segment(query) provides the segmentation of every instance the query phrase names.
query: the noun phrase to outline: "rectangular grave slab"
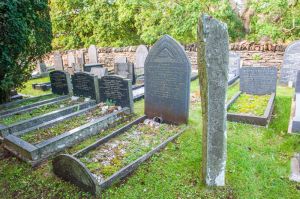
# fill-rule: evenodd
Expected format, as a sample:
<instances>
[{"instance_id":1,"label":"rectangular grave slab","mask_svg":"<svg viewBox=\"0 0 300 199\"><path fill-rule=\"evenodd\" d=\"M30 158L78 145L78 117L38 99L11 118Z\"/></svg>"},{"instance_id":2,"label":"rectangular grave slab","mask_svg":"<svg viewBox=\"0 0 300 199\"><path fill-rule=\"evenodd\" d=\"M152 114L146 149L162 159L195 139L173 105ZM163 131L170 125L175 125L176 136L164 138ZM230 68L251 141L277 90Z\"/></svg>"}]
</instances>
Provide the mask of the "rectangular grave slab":
<instances>
[{"instance_id":1,"label":"rectangular grave slab","mask_svg":"<svg viewBox=\"0 0 300 199\"><path fill-rule=\"evenodd\" d=\"M240 91L244 92L248 94L260 95L264 95L274 93L276 92L277 78L277 71L276 67L242 67L240 73Z\"/></svg>"},{"instance_id":2,"label":"rectangular grave slab","mask_svg":"<svg viewBox=\"0 0 300 199\"><path fill-rule=\"evenodd\" d=\"M146 46L144 45L139 45L137 48L135 55L135 63L134 65L135 69L135 73L137 78L144 75L144 65L146 58L148 55L148 50Z\"/></svg>"},{"instance_id":3,"label":"rectangular grave slab","mask_svg":"<svg viewBox=\"0 0 300 199\"><path fill-rule=\"evenodd\" d=\"M132 87L131 82L129 79L125 79L119 76L105 76L100 79L99 80L99 85L100 101L103 102L111 101L113 103L118 106L131 108L130 109L132 113L133 111L133 104Z\"/></svg>"},{"instance_id":4,"label":"rectangular grave slab","mask_svg":"<svg viewBox=\"0 0 300 199\"><path fill-rule=\"evenodd\" d=\"M91 72L91 69L94 68L103 68L104 66L103 65L99 63L94 63L96 64L85 64L84 67L84 72Z\"/></svg>"},{"instance_id":5,"label":"rectangular grave slab","mask_svg":"<svg viewBox=\"0 0 300 199\"><path fill-rule=\"evenodd\" d=\"M85 102L68 107L58 110L39 116L26 120L25 120L0 128L0 136L4 137L15 132L21 131L25 129L31 128L59 117L67 115L77 111L79 111L88 107L95 105L97 103L93 100L87 102Z\"/></svg>"},{"instance_id":6,"label":"rectangular grave slab","mask_svg":"<svg viewBox=\"0 0 300 199\"><path fill-rule=\"evenodd\" d=\"M49 82L45 82L47 83L40 83L32 84L32 88L38 90L46 91L51 89L51 83Z\"/></svg>"},{"instance_id":7,"label":"rectangular grave slab","mask_svg":"<svg viewBox=\"0 0 300 199\"><path fill-rule=\"evenodd\" d=\"M88 64L93 64L98 63L98 54L97 49L95 45L91 45L88 49Z\"/></svg>"},{"instance_id":8,"label":"rectangular grave slab","mask_svg":"<svg viewBox=\"0 0 300 199\"><path fill-rule=\"evenodd\" d=\"M272 93L266 108L265 107L264 115L262 116L255 116L247 114L232 113L228 112L227 115L227 119L228 121L245 123L250 124L261 126L267 126L269 123L271 119L273 110L274 109L275 99L276 94L274 93ZM243 92L238 92L228 103L226 106L227 110L229 109L231 105L235 102L242 93Z\"/></svg>"},{"instance_id":9,"label":"rectangular grave slab","mask_svg":"<svg viewBox=\"0 0 300 199\"><path fill-rule=\"evenodd\" d=\"M5 136L3 144L4 148L8 150L15 155L34 166L36 166L49 157L85 139L90 136L97 134L108 128L119 121L121 121L125 115L129 113L129 108L124 108L118 111L108 114L98 118L88 123L57 136L44 141L35 145L31 144L12 134Z\"/></svg>"},{"instance_id":10,"label":"rectangular grave slab","mask_svg":"<svg viewBox=\"0 0 300 199\"><path fill-rule=\"evenodd\" d=\"M148 152L138 158L119 170L109 177L102 182L99 182L96 177L79 159L79 158L92 151L103 144L109 141L113 138L117 137L124 133L135 125L143 122L146 118L146 116L143 116L108 135L89 146L83 149L72 155L63 154L56 157L53 161L53 170L56 175L64 180L68 181L78 186L85 191L90 192L95 195L101 195L101 192L113 184L126 177L140 166L144 162L150 158L151 156L160 151L170 142L174 140L183 133L185 129L180 130L180 131L159 144Z\"/></svg>"},{"instance_id":11,"label":"rectangular grave slab","mask_svg":"<svg viewBox=\"0 0 300 199\"><path fill-rule=\"evenodd\" d=\"M51 83L52 93L60 95L72 95L72 88L70 76L69 74L63 71L59 71L57 70L49 73L50 81Z\"/></svg>"},{"instance_id":12,"label":"rectangular grave slab","mask_svg":"<svg viewBox=\"0 0 300 199\"><path fill-rule=\"evenodd\" d=\"M99 93L99 89L98 80L97 76L89 74L90 73L80 72L76 72L72 77L73 92L74 96L86 97L89 98L96 100L98 103L100 99Z\"/></svg>"},{"instance_id":13,"label":"rectangular grave slab","mask_svg":"<svg viewBox=\"0 0 300 199\"><path fill-rule=\"evenodd\" d=\"M91 74L97 76L99 78L103 78L101 77L106 76L108 75L108 71L107 68L100 68L92 67L90 73Z\"/></svg>"},{"instance_id":14,"label":"rectangular grave slab","mask_svg":"<svg viewBox=\"0 0 300 199\"><path fill-rule=\"evenodd\" d=\"M168 35L166 35L154 44L154 45L150 50L145 62L145 113L149 118L160 117L165 121L172 123L179 124L188 122L189 108L191 65L185 52L180 44Z\"/></svg>"},{"instance_id":15,"label":"rectangular grave slab","mask_svg":"<svg viewBox=\"0 0 300 199\"><path fill-rule=\"evenodd\" d=\"M67 96L61 96L57 97L44 100L38 101L34 103L22 106L17 107L15 108L7 109L0 111L0 115L2 116L3 115L15 113L22 110L26 110L30 108L37 107L41 105L46 104L53 102L57 102L61 100L66 99L69 97Z\"/></svg>"},{"instance_id":16,"label":"rectangular grave slab","mask_svg":"<svg viewBox=\"0 0 300 199\"><path fill-rule=\"evenodd\" d=\"M60 53L59 52L55 52L54 55L54 66L55 70L59 70L63 71L64 70L62 57Z\"/></svg>"}]
</instances>

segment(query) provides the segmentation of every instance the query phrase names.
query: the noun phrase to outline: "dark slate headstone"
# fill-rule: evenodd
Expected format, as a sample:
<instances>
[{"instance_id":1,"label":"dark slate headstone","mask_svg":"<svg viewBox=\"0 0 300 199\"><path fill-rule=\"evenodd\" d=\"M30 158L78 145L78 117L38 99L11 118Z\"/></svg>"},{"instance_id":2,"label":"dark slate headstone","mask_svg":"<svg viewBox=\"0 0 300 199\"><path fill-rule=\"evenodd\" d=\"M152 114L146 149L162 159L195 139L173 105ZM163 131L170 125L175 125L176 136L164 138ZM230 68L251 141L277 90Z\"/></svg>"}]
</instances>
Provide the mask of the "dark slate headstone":
<instances>
[{"instance_id":1,"label":"dark slate headstone","mask_svg":"<svg viewBox=\"0 0 300 199\"><path fill-rule=\"evenodd\" d=\"M59 71L57 70L49 73L50 81L51 83L52 93L60 95L66 95L70 94L71 96L72 92L71 83L69 74L63 71Z\"/></svg>"},{"instance_id":2,"label":"dark slate headstone","mask_svg":"<svg viewBox=\"0 0 300 199\"><path fill-rule=\"evenodd\" d=\"M300 93L300 71L297 71L297 77L295 87L295 91L296 93Z\"/></svg>"},{"instance_id":3,"label":"dark slate headstone","mask_svg":"<svg viewBox=\"0 0 300 199\"><path fill-rule=\"evenodd\" d=\"M100 100L101 102L112 101L115 105L123 107L127 107L131 109L131 112L133 112L133 104L132 87L131 82L129 79L125 79L119 76L113 75L111 76L105 76L100 79L99 80L99 86Z\"/></svg>"},{"instance_id":4,"label":"dark slate headstone","mask_svg":"<svg viewBox=\"0 0 300 199\"><path fill-rule=\"evenodd\" d=\"M225 105L228 80L229 47L229 43L227 25L207 15L203 15L199 18L198 33L198 54L197 59L201 92L202 116L202 164L202 178L206 185L211 186L225 186L226 153L226 140L227 136L226 131L226 112Z\"/></svg>"},{"instance_id":5,"label":"dark slate headstone","mask_svg":"<svg viewBox=\"0 0 300 199\"><path fill-rule=\"evenodd\" d=\"M240 73L240 91L250 94L259 95L264 95L274 93L276 92L277 78L277 71L276 67L242 67Z\"/></svg>"},{"instance_id":6,"label":"dark slate headstone","mask_svg":"<svg viewBox=\"0 0 300 199\"><path fill-rule=\"evenodd\" d=\"M239 76L240 70L240 64L241 60L240 56L236 53L232 52L229 52L229 60L228 71L229 71L228 73L233 75L235 76Z\"/></svg>"},{"instance_id":7,"label":"dark slate headstone","mask_svg":"<svg viewBox=\"0 0 300 199\"><path fill-rule=\"evenodd\" d=\"M98 80L97 76L92 75L84 72L76 72L72 77L73 92L74 96L78 96L90 98L96 100L98 103L99 101L99 91Z\"/></svg>"},{"instance_id":8,"label":"dark slate headstone","mask_svg":"<svg viewBox=\"0 0 300 199\"><path fill-rule=\"evenodd\" d=\"M135 73L137 77L143 75L144 75L144 65L146 58L148 54L148 50L146 46L144 45L139 45L136 51L135 56Z\"/></svg>"},{"instance_id":9,"label":"dark slate headstone","mask_svg":"<svg viewBox=\"0 0 300 199\"><path fill-rule=\"evenodd\" d=\"M295 85L296 79L296 75L298 70L300 70L300 40L294 42L287 47L285 51L283 60L283 64L281 68L280 75L280 83L288 86L289 82L292 82L294 86Z\"/></svg>"},{"instance_id":10,"label":"dark slate headstone","mask_svg":"<svg viewBox=\"0 0 300 199\"><path fill-rule=\"evenodd\" d=\"M97 49L95 45L91 45L88 49L88 61L89 59L88 63L90 64L93 64L98 63L98 54Z\"/></svg>"},{"instance_id":11,"label":"dark slate headstone","mask_svg":"<svg viewBox=\"0 0 300 199\"><path fill-rule=\"evenodd\" d=\"M63 70L63 62L61 54L59 52L55 52L54 55L54 64L55 70Z\"/></svg>"},{"instance_id":12,"label":"dark slate headstone","mask_svg":"<svg viewBox=\"0 0 300 199\"><path fill-rule=\"evenodd\" d=\"M114 68L115 66L115 74L120 76L124 78L130 79L131 80L133 85L135 84L135 80L134 67L133 63L127 62L125 63L115 63Z\"/></svg>"},{"instance_id":13,"label":"dark slate headstone","mask_svg":"<svg viewBox=\"0 0 300 199\"><path fill-rule=\"evenodd\" d=\"M159 41L158 40L150 50L145 62L145 113L149 118L160 117L166 122L179 124L188 122L189 108L190 84L191 64L185 52L182 48L180 44L168 35L164 35Z\"/></svg>"}]
</instances>

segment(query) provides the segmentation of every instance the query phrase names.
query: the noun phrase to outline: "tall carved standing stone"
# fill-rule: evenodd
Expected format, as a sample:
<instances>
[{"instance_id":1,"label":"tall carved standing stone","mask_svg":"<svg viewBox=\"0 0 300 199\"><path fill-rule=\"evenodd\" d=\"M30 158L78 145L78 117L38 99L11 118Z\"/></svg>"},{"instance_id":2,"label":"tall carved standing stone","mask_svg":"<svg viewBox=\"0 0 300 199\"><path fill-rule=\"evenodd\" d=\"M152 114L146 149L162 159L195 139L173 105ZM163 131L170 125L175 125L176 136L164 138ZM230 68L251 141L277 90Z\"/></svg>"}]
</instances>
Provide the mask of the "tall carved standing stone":
<instances>
[{"instance_id":1,"label":"tall carved standing stone","mask_svg":"<svg viewBox=\"0 0 300 199\"><path fill-rule=\"evenodd\" d=\"M228 32L226 24L220 22L207 15L203 15L199 18L198 31L198 64L199 78L201 93L202 117L203 122L202 139L202 176L205 184L211 186L225 186L226 147L226 113L225 104L228 76L229 50Z\"/></svg>"}]
</instances>

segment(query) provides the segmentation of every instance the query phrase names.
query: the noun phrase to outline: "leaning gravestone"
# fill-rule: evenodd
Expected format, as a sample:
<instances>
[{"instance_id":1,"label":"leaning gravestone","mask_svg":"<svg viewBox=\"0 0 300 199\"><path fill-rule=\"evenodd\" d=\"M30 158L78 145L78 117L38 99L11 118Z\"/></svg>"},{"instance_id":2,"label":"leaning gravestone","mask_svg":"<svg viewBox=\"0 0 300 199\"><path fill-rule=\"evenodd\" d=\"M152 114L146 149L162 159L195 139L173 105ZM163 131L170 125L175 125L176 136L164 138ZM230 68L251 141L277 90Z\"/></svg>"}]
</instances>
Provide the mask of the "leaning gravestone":
<instances>
[{"instance_id":1,"label":"leaning gravestone","mask_svg":"<svg viewBox=\"0 0 300 199\"><path fill-rule=\"evenodd\" d=\"M144 45L139 45L136 51L135 56L135 73L137 77L143 75L144 75L144 65L146 58L148 54L148 50L146 46Z\"/></svg>"},{"instance_id":2,"label":"leaning gravestone","mask_svg":"<svg viewBox=\"0 0 300 199\"><path fill-rule=\"evenodd\" d=\"M115 63L115 74L120 76L124 78L130 79L132 82L132 84L135 84L135 80L134 67L133 63L127 62L125 63Z\"/></svg>"},{"instance_id":3,"label":"leaning gravestone","mask_svg":"<svg viewBox=\"0 0 300 199\"><path fill-rule=\"evenodd\" d=\"M131 109L131 112L133 112L133 104L132 87L131 82L129 79L125 79L119 76L111 75L113 76L105 76L100 79L99 80L99 84L100 100L101 102L112 101L115 105L123 107L127 107Z\"/></svg>"},{"instance_id":4,"label":"leaning gravestone","mask_svg":"<svg viewBox=\"0 0 300 199\"><path fill-rule=\"evenodd\" d=\"M210 186L225 186L226 147L226 112L225 105L228 76L229 48L227 25L218 21L207 15L203 15L199 18L198 31L198 64L199 78L201 90L202 116L202 123L203 127L202 134L202 171L203 181Z\"/></svg>"},{"instance_id":5,"label":"leaning gravestone","mask_svg":"<svg viewBox=\"0 0 300 199\"><path fill-rule=\"evenodd\" d=\"M240 77L240 91L248 94L259 95L264 95L274 93L276 92L277 78L277 71L276 67L243 67L241 68Z\"/></svg>"},{"instance_id":6,"label":"leaning gravestone","mask_svg":"<svg viewBox=\"0 0 300 199\"><path fill-rule=\"evenodd\" d=\"M98 80L97 76L93 75L83 72L78 72L73 74L72 77L73 92L74 96L77 96L90 98L96 100L98 103L100 99L99 94L99 89Z\"/></svg>"},{"instance_id":7,"label":"leaning gravestone","mask_svg":"<svg viewBox=\"0 0 300 199\"><path fill-rule=\"evenodd\" d=\"M53 71L49 73L50 81L51 83L52 93L60 95L72 95L72 87L71 83L70 76L69 74L63 71Z\"/></svg>"},{"instance_id":8,"label":"leaning gravestone","mask_svg":"<svg viewBox=\"0 0 300 199\"><path fill-rule=\"evenodd\" d=\"M63 62L61 54L59 52L55 52L57 53L54 53L54 64L55 70L63 70Z\"/></svg>"},{"instance_id":9,"label":"leaning gravestone","mask_svg":"<svg viewBox=\"0 0 300 199\"><path fill-rule=\"evenodd\" d=\"M94 64L98 63L98 56L97 49L95 45L91 45L88 49L88 64Z\"/></svg>"},{"instance_id":10,"label":"leaning gravestone","mask_svg":"<svg viewBox=\"0 0 300 199\"><path fill-rule=\"evenodd\" d=\"M99 78L103 77L104 76L108 75L108 70L109 69L105 68L100 67L102 68L98 67L92 67L90 73L91 74L95 75Z\"/></svg>"},{"instance_id":11,"label":"leaning gravestone","mask_svg":"<svg viewBox=\"0 0 300 199\"><path fill-rule=\"evenodd\" d=\"M300 70L300 40L289 45L286 49L284 54L283 63L280 73L280 83L285 85L289 85L291 81L292 84L295 85L296 79L296 75L298 70Z\"/></svg>"},{"instance_id":12,"label":"leaning gravestone","mask_svg":"<svg viewBox=\"0 0 300 199\"><path fill-rule=\"evenodd\" d=\"M180 44L171 37L165 34L159 41L157 41L151 49L145 61L145 113L148 118L160 117L163 121L177 124L186 123L188 122L189 108L190 84L191 65L187 56Z\"/></svg>"}]
</instances>

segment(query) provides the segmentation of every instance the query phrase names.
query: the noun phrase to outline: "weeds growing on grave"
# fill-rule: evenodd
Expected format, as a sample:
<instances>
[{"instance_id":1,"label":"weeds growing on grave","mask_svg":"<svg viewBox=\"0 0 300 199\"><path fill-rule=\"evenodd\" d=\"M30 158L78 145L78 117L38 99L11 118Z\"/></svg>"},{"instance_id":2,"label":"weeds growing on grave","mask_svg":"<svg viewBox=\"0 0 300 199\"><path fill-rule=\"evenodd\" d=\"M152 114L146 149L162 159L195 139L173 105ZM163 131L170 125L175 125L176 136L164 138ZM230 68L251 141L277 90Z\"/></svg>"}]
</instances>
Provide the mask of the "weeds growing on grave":
<instances>
[{"instance_id":1,"label":"weeds growing on grave","mask_svg":"<svg viewBox=\"0 0 300 199\"><path fill-rule=\"evenodd\" d=\"M237 99L229 108L228 112L233 113L239 113L256 116L263 116L268 103L271 95L253 95L242 93Z\"/></svg>"}]
</instances>

